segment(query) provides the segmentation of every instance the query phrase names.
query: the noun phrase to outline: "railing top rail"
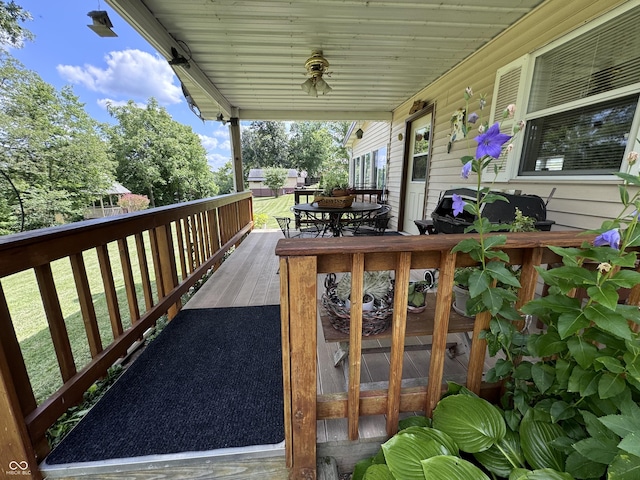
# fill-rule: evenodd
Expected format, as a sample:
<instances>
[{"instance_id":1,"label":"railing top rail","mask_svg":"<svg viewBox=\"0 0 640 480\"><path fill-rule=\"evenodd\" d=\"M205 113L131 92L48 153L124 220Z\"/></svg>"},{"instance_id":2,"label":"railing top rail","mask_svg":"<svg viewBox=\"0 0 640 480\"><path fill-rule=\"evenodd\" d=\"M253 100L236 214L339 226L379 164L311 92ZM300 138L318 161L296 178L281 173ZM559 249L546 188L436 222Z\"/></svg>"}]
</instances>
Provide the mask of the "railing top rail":
<instances>
[{"instance_id":1,"label":"railing top rail","mask_svg":"<svg viewBox=\"0 0 640 480\"><path fill-rule=\"evenodd\" d=\"M473 238L474 234L442 234L438 235L385 236L377 237L373 241L356 237L324 238L280 239L277 245L275 253L279 256L317 256L337 254L409 252L442 251L450 250L463 239ZM581 231L556 231L547 232L507 233L507 244L501 247L502 250L512 250L526 248L546 247L551 245L565 247L578 246L593 239L594 235L586 235Z\"/></svg>"},{"instance_id":2,"label":"railing top rail","mask_svg":"<svg viewBox=\"0 0 640 480\"><path fill-rule=\"evenodd\" d=\"M65 225L4 236L0 238L0 278L25 269L71 255L109 242L164 225L184 217L213 209L251 197L251 192L242 192L234 194L228 194L206 199L198 200L115 216L77 222Z\"/></svg>"}]
</instances>

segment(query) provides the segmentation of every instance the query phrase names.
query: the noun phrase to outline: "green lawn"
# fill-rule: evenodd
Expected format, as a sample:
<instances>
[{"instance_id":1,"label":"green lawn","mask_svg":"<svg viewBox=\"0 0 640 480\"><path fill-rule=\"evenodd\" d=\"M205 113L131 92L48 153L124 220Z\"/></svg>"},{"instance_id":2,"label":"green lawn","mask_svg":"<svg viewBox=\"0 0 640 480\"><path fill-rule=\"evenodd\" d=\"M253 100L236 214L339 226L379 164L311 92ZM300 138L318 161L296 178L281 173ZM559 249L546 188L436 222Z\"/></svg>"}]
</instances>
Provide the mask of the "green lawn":
<instances>
[{"instance_id":1,"label":"green lawn","mask_svg":"<svg viewBox=\"0 0 640 480\"><path fill-rule=\"evenodd\" d=\"M253 206L254 214L264 214L268 215L266 227L268 229L278 229L279 227L274 217L277 216L281 216L293 218L293 214L290 210L294 203L294 194L288 194L277 197L253 197ZM264 228L260 225L256 225L256 228Z\"/></svg>"}]
</instances>

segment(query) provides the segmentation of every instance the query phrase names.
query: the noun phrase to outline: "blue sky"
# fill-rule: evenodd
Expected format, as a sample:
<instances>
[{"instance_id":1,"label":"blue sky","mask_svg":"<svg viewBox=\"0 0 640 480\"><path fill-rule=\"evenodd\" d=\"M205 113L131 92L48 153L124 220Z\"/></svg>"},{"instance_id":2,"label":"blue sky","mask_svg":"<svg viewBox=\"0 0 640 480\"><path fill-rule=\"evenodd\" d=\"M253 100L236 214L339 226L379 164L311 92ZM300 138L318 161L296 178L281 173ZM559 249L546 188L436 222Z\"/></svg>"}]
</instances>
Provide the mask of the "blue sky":
<instances>
[{"instance_id":1,"label":"blue sky","mask_svg":"<svg viewBox=\"0 0 640 480\"><path fill-rule=\"evenodd\" d=\"M175 121L190 126L199 137L207 153L209 164L214 171L231 158L228 127L214 121L203 122L190 111L180 89L180 83L166 61L136 32L106 4L97 0L16 0L18 4L31 13L33 20L24 24L35 36L34 40L26 43L21 49L12 49L10 53L29 69L38 73L43 80L59 89L65 85L71 85L88 113L98 121L113 123L105 108L107 102L118 105L131 100L142 106L152 96L165 108ZM92 10L107 10L118 37L102 38L86 26L92 22L86 14Z\"/></svg>"}]
</instances>

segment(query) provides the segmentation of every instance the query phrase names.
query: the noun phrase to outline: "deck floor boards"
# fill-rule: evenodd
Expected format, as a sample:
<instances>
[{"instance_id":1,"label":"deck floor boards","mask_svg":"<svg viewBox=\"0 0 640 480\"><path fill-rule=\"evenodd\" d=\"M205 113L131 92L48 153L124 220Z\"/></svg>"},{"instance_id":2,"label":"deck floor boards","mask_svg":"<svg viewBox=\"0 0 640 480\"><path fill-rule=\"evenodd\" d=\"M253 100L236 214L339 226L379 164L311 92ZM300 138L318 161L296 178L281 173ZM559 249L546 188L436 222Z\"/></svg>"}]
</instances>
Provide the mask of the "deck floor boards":
<instances>
[{"instance_id":1,"label":"deck floor boards","mask_svg":"<svg viewBox=\"0 0 640 480\"><path fill-rule=\"evenodd\" d=\"M279 278L278 271L279 261L275 254L275 247L282 234L278 231L254 230L201 288L184 308L209 308L254 305L279 304ZM320 323L318 320L318 393L337 393L346 390L348 371L344 366L333 367L333 355L338 345L334 343L325 343ZM388 352L362 355L361 382L365 384L388 382L389 360ZM430 358L430 350L405 352L403 367L403 382L427 382ZM444 370L445 380L464 381L468 356L460 334L450 334L449 341L460 343L463 354L451 359L446 357ZM347 441L347 419L318 421L317 443ZM361 440L385 437L384 416L360 418L359 432ZM427 337L409 337L406 344L429 344L431 339ZM389 340L364 340L362 345L389 346ZM421 272L412 272L412 280L421 279ZM372 387L363 384L363 389ZM320 280L319 289L323 286Z\"/></svg>"}]
</instances>

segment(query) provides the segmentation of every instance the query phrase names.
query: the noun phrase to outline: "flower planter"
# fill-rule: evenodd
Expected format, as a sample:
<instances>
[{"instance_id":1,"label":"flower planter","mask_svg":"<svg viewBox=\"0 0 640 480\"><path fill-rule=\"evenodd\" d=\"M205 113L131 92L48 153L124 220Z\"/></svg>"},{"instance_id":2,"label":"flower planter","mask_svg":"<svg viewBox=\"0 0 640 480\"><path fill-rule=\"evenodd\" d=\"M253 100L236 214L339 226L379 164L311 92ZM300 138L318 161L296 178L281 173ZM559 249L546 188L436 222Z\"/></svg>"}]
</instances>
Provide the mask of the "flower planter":
<instances>
[{"instance_id":1,"label":"flower planter","mask_svg":"<svg viewBox=\"0 0 640 480\"><path fill-rule=\"evenodd\" d=\"M468 317L473 317L473 315L468 315L466 312L466 304L469 297L469 290L458 285L453 285L454 300L452 306L455 312L461 315Z\"/></svg>"}]
</instances>

